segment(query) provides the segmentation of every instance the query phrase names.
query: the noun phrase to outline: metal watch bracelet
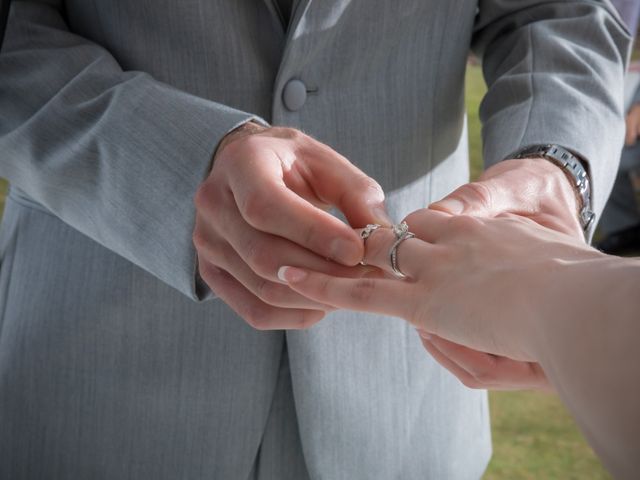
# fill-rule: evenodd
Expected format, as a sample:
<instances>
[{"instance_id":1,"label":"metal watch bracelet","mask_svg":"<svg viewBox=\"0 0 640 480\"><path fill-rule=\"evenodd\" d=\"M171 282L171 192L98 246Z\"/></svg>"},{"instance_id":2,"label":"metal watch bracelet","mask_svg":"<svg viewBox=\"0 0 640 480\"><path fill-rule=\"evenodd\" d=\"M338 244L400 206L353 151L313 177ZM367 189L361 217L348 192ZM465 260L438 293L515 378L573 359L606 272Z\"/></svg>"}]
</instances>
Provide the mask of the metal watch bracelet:
<instances>
[{"instance_id":1,"label":"metal watch bracelet","mask_svg":"<svg viewBox=\"0 0 640 480\"><path fill-rule=\"evenodd\" d=\"M563 169L573 184L580 201L579 220L586 237L595 220L596 216L592 209L591 194L591 186L589 176L585 167L578 157L566 149L561 146L550 144L529 147L517 153L513 158L519 159L537 157L546 159Z\"/></svg>"}]
</instances>

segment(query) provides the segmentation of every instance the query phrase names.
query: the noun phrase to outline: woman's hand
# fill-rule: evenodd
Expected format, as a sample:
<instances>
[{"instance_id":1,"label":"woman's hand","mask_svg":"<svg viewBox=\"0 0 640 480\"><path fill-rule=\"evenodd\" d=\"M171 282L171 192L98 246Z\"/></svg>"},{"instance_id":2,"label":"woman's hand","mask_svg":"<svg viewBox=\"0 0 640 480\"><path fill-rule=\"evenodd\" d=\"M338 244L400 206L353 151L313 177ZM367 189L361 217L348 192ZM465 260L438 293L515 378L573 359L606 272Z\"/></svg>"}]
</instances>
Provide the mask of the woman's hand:
<instances>
[{"instance_id":1,"label":"woman's hand","mask_svg":"<svg viewBox=\"0 0 640 480\"><path fill-rule=\"evenodd\" d=\"M493 219L451 215L441 212L424 209L411 214L406 220L416 237L402 242L397 249L399 268L409 277L404 282L389 278L344 279L295 268L282 268L279 274L294 290L311 299L340 308L380 313L404 318L423 333L423 342L432 355L467 385L478 388L541 388L547 386L546 378L537 363L534 341L540 318L550 315L560 315L568 306L559 303L550 305L545 295L553 285L553 273L563 268L567 261L596 257L603 255L571 237L540 226L531 220L515 215L502 215ZM390 274L389 250L396 237L390 229L378 229L366 240L366 263L378 267ZM513 382L505 382L504 378L512 378Z\"/></svg>"}]
</instances>

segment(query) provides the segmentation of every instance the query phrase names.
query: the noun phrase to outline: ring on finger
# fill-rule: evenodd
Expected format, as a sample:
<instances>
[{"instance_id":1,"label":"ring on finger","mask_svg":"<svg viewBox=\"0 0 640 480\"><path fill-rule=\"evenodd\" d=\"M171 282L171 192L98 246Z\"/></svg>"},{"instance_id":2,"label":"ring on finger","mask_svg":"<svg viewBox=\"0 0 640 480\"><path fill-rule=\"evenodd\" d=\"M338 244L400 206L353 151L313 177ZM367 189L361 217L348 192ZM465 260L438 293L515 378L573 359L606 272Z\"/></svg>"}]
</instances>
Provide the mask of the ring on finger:
<instances>
[{"instance_id":1,"label":"ring on finger","mask_svg":"<svg viewBox=\"0 0 640 480\"><path fill-rule=\"evenodd\" d=\"M381 226L380 224L369 224L361 231L360 235L363 240L365 247L366 245L366 240L371 236L373 232L382 227ZM364 256L360 263L360 265L365 266L367 265Z\"/></svg>"},{"instance_id":2,"label":"ring on finger","mask_svg":"<svg viewBox=\"0 0 640 480\"><path fill-rule=\"evenodd\" d=\"M405 221L401 223L393 226L393 232L397 238L389 250L389 258L392 271L398 279L406 279L407 277L400 269L398 264L397 251L400 244L407 239L414 238L415 234L409 231L408 225Z\"/></svg>"}]
</instances>

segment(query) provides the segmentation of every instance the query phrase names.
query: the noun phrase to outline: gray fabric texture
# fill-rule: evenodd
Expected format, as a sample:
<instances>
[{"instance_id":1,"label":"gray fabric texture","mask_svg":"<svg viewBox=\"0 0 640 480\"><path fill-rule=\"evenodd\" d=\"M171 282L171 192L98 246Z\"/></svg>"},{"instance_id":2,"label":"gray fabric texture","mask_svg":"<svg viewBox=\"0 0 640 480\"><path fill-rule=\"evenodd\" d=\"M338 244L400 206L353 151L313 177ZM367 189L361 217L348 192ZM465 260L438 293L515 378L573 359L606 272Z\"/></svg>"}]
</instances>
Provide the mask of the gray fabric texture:
<instances>
[{"instance_id":1,"label":"gray fabric texture","mask_svg":"<svg viewBox=\"0 0 640 480\"><path fill-rule=\"evenodd\" d=\"M288 471L276 444L260 444L279 436L299 443L287 465L304 465L311 479L468 479L481 477L491 453L486 393L467 389L426 355L414 331L400 320L339 311L306 332L255 332L217 299L197 303L208 294L197 281L191 236L194 220L193 194L209 170L214 149L224 134L250 118L300 128L344 154L386 188L390 213L397 219L445 195L469 179L463 91L467 54L472 47L481 55L490 89L482 107L485 162L492 164L533 143L559 143L590 161L597 209L601 209L612 183L622 142L622 79L629 38L607 2L586 0L406 0L400 4L378 0L298 0L286 31L270 0L137 0L35 0L14 2L0 62L0 173L13 184L0 234L0 478L17 479L245 479L265 471L296 479L296 467ZM282 88L293 77L305 82L309 93L303 108L292 113L282 105ZM281 384L285 338L292 391ZM272 408L288 401L290 409Z\"/></svg>"}]
</instances>

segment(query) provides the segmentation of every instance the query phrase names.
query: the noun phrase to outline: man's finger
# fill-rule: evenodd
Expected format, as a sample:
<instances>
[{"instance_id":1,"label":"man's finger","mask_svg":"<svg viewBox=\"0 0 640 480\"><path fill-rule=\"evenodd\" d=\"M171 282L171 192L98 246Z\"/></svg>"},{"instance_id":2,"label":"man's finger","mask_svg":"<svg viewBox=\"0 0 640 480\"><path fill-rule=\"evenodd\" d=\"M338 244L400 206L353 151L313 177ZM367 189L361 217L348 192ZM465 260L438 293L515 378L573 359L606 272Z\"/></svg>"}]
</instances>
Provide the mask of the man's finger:
<instances>
[{"instance_id":1,"label":"man's finger","mask_svg":"<svg viewBox=\"0 0 640 480\"><path fill-rule=\"evenodd\" d=\"M412 303L416 297L411 298L413 290L410 284L394 280L367 278L352 279L333 277L323 274L284 265L279 271L278 275L282 280L287 282L292 289L313 300L339 308L365 312L378 313L407 319L411 318L413 310Z\"/></svg>"},{"instance_id":2,"label":"man's finger","mask_svg":"<svg viewBox=\"0 0 640 480\"><path fill-rule=\"evenodd\" d=\"M226 244L217 246L209 252L209 257L204 261L209 261L219 268L227 272L237 280L249 291L267 304L278 307L320 310L324 311L333 310L331 307L309 299L292 290L286 285L274 282L256 275L230 245Z\"/></svg>"},{"instance_id":3,"label":"man's finger","mask_svg":"<svg viewBox=\"0 0 640 480\"><path fill-rule=\"evenodd\" d=\"M462 186L443 199L430 205L429 208L454 215L459 215L463 214L481 216L492 216L497 213L513 207L513 202L509 203L504 197L502 189L494 187L494 182L490 180L467 183Z\"/></svg>"},{"instance_id":4,"label":"man's finger","mask_svg":"<svg viewBox=\"0 0 640 480\"><path fill-rule=\"evenodd\" d=\"M200 265L200 275L214 293L228 305L251 326L259 330L293 330L310 328L324 318L325 311L302 309L285 309L271 306L263 302L249 291L229 274L203 261Z\"/></svg>"},{"instance_id":5,"label":"man's finger","mask_svg":"<svg viewBox=\"0 0 640 480\"><path fill-rule=\"evenodd\" d=\"M469 388L478 389L485 388L478 382L475 379L472 375L450 359L441 352L432 344L430 340L421 337L422 345L438 364L439 364L457 378L464 385Z\"/></svg>"},{"instance_id":6,"label":"man's finger","mask_svg":"<svg viewBox=\"0 0 640 480\"><path fill-rule=\"evenodd\" d=\"M540 367L532 363L513 360L505 357L497 356L471 349L465 346L454 343L440 337L433 335L429 341L445 356L469 373L484 388L507 390L530 388L541 388L546 382L545 377Z\"/></svg>"},{"instance_id":7,"label":"man's finger","mask_svg":"<svg viewBox=\"0 0 640 480\"><path fill-rule=\"evenodd\" d=\"M425 208L416 211L407 216L404 221L408 224L409 230L415 234L419 239L429 243L436 243L446 234L450 227L451 218L455 218L451 214L440 211Z\"/></svg>"},{"instance_id":8,"label":"man's finger","mask_svg":"<svg viewBox=\"0 0 640 480\"><path fill-rule=\"evenodd\" d=\"M349 226L293 191L287 186L277 172L278 167L272 165L272 161L266 158L264 162L253 162L252 167L253 171L245 175L233 176L230 180L230 185L235 202L243 219L257 230L287 239L325 258L329 258L346 265L356 265L362 257L363 251L362 242ZM252 183L247 178L261 179Z\"/></svg>"},{"instance_id":9,"label":"man's finger","mask_svg":"<svg viewBox=\"0 0 640 480\"><path fill-rule=\"evenodd\" d=\"M350 277L358 277L367 273L360 267L347 267L322 257L290 240L255 229L244 220L235 206L223 209L213 225L208 223L206 228L211 231L221 230L220 234L257 275L273 281L279 281L277 274L279 267L285 264L301 267L337 276ZM362 240L354 233L358 243L362 245ZM207 223L207 219L203 219L202 223ZM346 228L353 233L352 229Z\"/></svg>"},{"instance_id":10,"label":"man's finger","mask_svg":"<svg viewBox=\"0 0 640 480\"><path fill-rule=\"evenodd\" d=\"M388 226L392 224L384 205L385 197L383 189L376 181L328 146L314 140L309 146L301 151L302 155L308 156L309 161L304 164L309 167L307 181L318 195L324 202L335 206L343 213L351 225L357 227L372 223L377 223Z\"/></svg>"}]
</instances>

